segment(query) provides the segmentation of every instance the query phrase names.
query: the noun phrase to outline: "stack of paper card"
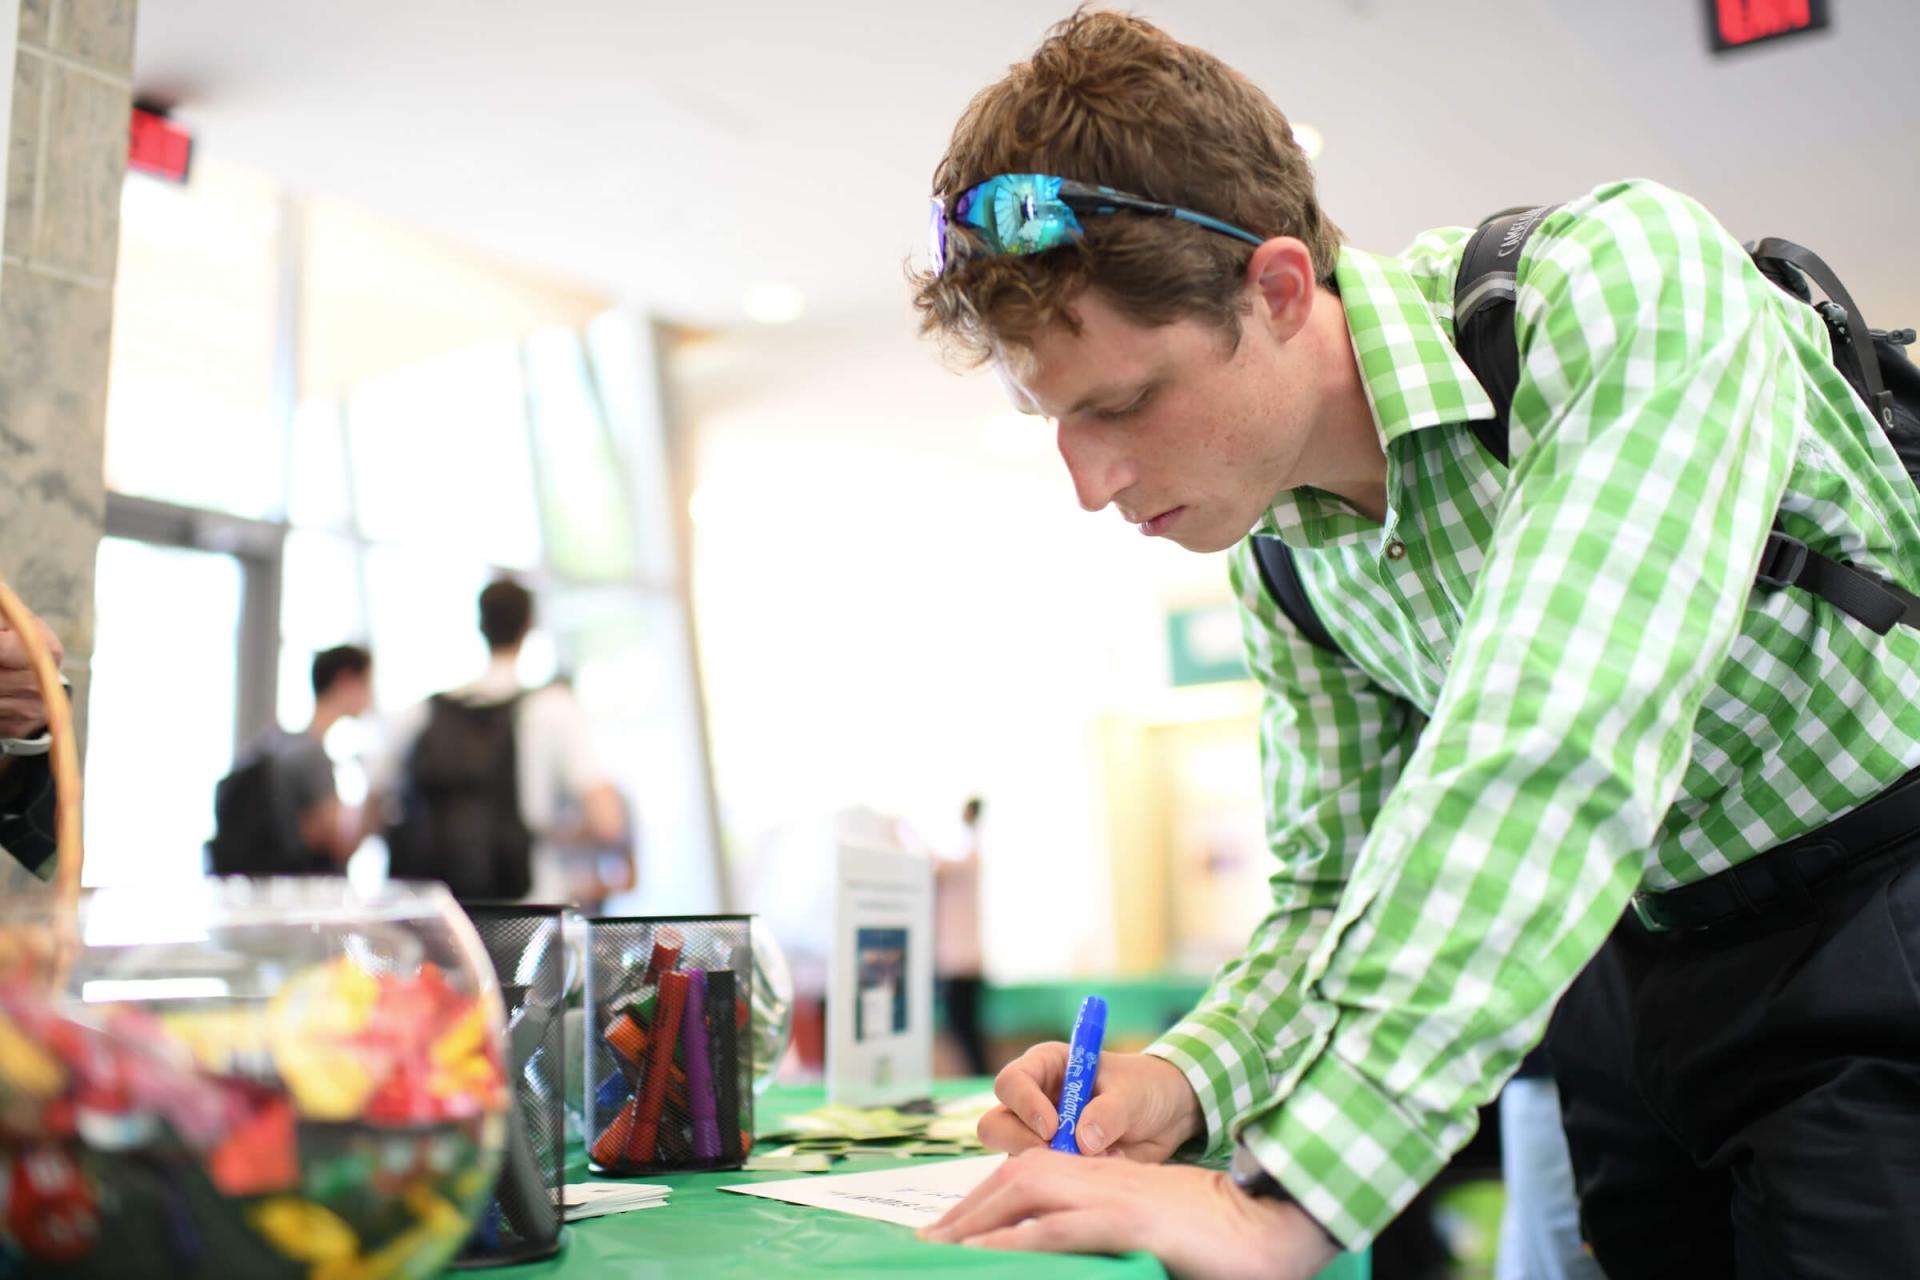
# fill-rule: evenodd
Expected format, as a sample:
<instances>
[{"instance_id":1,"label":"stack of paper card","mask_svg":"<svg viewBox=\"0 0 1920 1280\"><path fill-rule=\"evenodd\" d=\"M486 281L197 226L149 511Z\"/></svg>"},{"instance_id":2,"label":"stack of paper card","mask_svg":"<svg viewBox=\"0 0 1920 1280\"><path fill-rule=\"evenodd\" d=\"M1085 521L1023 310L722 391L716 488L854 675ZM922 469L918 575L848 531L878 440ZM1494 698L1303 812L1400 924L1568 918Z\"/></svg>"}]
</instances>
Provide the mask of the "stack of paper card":
<instances>
[{"instance_id":1,"label":"stack of paper card","mask_svg":"<svg viewBox=\"0 0 1920 1280\"><path fill-rule=\"evenodd\" d=\"M976 1154L983 1149L976 1136L977 1120L996 1102L990 1093L946 1101L936 1109L930 1102L917 1107L861 1109L833 1103L789 1118L783 1128L764 1133L744 1166L748 1171L825 1172L833 1160L843 1157L898 1158L923 1157L951 1157Z\"/></svg>"},{"instance_id":2,"label":"stack of paper card","mask_svg":"<svg viewBox=\"0 0 1920 1280\"><path fill-rule=\"evenodd\" d=\"M633 1210L660 1207L666 1204L670 1189L667 1185L617 1182L592 1182L565 1185L563 1189L565 1219L570 1222Z\"/></svg>"}]
</instances>

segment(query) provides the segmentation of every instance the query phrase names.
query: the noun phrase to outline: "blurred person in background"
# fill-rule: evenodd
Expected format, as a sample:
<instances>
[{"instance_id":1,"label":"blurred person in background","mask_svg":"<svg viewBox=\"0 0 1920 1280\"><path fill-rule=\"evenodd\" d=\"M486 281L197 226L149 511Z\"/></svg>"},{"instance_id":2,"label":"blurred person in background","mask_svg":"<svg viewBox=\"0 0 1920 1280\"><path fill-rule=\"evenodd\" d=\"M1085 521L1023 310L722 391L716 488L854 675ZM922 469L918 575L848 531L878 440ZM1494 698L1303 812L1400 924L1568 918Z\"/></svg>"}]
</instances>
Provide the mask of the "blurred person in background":
<instances>
[{"instance_id":1,"label":"blurred person in background","mask_svg":"<svg viewBox=\"0 0 1920 1280\"><path fill-rule=\"evenodd\" d=\"M529 691L520 684L516 662L535 617L533 593L504 577L488 585L479 596L479 627L491 653L487 668L473 681L406 710L396 718L372 771L369 807L385 824L391 877L444 881L461 900L601 901L619 886L568 874L559 849L572 845L614 846L624 841L627 822L621 799L596 758L586 717L564 682Z\"/></svg>"},{"instance_id":2,"label":"blurred person in background","mask_svg":"<svg viewBox=\"0 0 1920 1280\"><path fill-rule=\"evenodd\" d=\"M987 1075L989 1070L979 1019L983 967L980 925L980 824L983 802L978 796L967 799L963 808L964 848L958 857L934 856L935 890L935 962L937 983L948 1028L964 1057L968 1075Z\"/></svg>"},{"instance_id":3,"label":"blurred person in background","mask_svg":"<svg viewBox=\"0 0 1920 1280\"><path fill-rule=\"evenodd\" d=\"M30 667L21 637L0 620L0 849L11 855L0 863L0 895L51 877L56 866L54 823L55 788L50 766L49 716L36 675ZM36 617L33 621L56 666L65 660L62 644L49 628Z\"/></svg>"},{"instance_id":4,"label":"blurred person in background","mask_svg":"<svg viewBox=\"0 0 1920 1280\"><path fill-rule=\"evenodd\" d=\"M1501 1141L1501 1174L1505 1195L1498 1242L1495 1280L1606 1280L1599 1263L1584 1247L1579 1224L1579 1207L1570 1155L1562 1128L1560 1098L1543 1045L1530 1053L1503 1089L1498 1100Z\"/></svg>"},{"instance_id":5,"label":"blurred person in background","mask_svg":"<svg viewBox=\"0 0 1920 1280\"><path fill-rule=\"evenodd\" d=\"M310 722L302 731L288 732L275 725L250 743L215 789L216 832L207 847L210 870L221 875L330 874L340 872L360 843L365 831L363 810L341 803L324 737L337 722L365 714L372 706L372 654L364 647L343 644L316 654L310 671L316 705Z\"/></svg>"},{"instance_id":6,"label":"blurred person in background","mask_svg":"<svg viewBox=\"0 0 1920 1280\"><path fill-rule=\"evenodd\" d=\"M535 880L554 889L540 901L566 901L588 915L601 914L611 896L630 891L636 886L638 830L629 801L615 789L614 798L619 808L619 834L612 842L597 839L580 802L570 795L563 796L555 831L542 847L552 866L542 869L536 852ZM572 678L565 673L555 676L550 685L575 696Z\"/></svg>"}]
</instances>

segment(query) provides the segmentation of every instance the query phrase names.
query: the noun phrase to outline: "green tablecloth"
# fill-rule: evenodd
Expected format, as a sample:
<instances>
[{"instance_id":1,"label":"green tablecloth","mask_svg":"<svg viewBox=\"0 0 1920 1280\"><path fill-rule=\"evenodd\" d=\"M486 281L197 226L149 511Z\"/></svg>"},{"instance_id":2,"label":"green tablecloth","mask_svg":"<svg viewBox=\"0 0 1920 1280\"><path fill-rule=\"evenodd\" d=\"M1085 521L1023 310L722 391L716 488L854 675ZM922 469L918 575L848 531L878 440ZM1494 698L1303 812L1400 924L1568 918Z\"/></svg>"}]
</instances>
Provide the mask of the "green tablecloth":
<instances>
[{"instance_id":1,"label":"green tablecloth","mask_svg":"<svg viewBox=\"0 0 1920 1280\"><path fill-rule=\"evenodd\" d=\"M1116 1258L991 1252L918 1242L907 1227L720 1191L724 1185L791 1178L793 1174L732 1172L649 1177L673 1187L667 1207L608 1216L570 1225L567 1246L554 1259L478 1273L501 1278L544 1277L566 1280L605 1277L706 1280L771 1280L775 1277L844 1275L848 1273L988 1276L1106 1280L1163 1280L1166 1273L1155 1258L1139 1253ZM781 1117L823 1104L821 1088L774 1088L757 1103L757 1129L777 1129ZM1321 1280L1369 1280L1369 1267L1365 1256L1349 1256L1324 1273ZM906 1162L850 1158L836 1163L834 1172L857 1172L894 1166ZM983 1089L987 1081L944 1082L938 1092L949 1095ZM584 1157L576 1150L568 1176L575 1181L585 1179Z\"/></svg>"}]
</instances>

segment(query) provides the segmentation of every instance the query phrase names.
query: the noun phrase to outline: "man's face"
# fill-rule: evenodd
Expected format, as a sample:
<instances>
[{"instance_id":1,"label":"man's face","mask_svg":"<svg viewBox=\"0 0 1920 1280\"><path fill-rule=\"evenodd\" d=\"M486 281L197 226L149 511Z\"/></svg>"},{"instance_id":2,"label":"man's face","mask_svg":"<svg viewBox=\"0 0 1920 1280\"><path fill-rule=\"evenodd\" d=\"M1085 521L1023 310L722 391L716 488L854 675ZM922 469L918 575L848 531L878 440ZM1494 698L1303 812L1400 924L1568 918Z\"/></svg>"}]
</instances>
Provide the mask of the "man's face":
<instances>
[{"instance_id":1,"label":"man's face","mask_svg":"<svg viewBox=\"0 0 1920 1280\"><path fill-rule=\"evenodd\" d=\"M1144 534L1168 538L1191 551L1210 552L1233 546L1252 529L1279 490L1303 483L1297 478L1313 410L1300 355L1269 332L1259 301L1242 320L1240 342L1229 352L1223 332L1193 317L1150 328L1124 317L1103 294L1089 290L1074 302L1080 332L1056 325L1039 335L1029 350L1003 357L998 367L1018 408L1055 420L1058 446L1083 508L1092 512L1111 504Z\"/></svg>"}]
</instances>

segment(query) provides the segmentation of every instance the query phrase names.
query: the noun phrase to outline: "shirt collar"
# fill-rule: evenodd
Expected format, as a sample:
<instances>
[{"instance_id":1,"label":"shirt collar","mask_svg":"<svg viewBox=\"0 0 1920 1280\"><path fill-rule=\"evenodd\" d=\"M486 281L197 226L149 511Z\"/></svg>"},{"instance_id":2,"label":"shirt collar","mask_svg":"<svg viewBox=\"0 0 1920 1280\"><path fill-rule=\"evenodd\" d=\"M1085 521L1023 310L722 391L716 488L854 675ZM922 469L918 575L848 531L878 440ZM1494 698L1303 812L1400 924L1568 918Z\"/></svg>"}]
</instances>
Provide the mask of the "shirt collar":
<instances>
[{"instance_id":1,"label":"shirt collar","mask_svg":"<svg viewBox=\"0 0 1920 1280\"><path fill-rule=\"evenodd\" d=\"M483 699L494 700L506 698L520 691L516 657L490 655L488 666L479 678L459 690L460 694Z\"/></svg>"},{"instance_id":2,"label":"shirt collar","mask_svg":"<svg viewBox=\"0 0 1920 1280\"><path fill-rule=\"evenodd\" d=\"M1394 443L1416 431L1442 424L1493 419L1494 405L1452 345L1452 293L1458 253L1434 254L1402 259L1343 247L1336 266L1336 279L1363 387L1388 462L1389 530L1393 525L1401 487ZM1313 488L1282 491L1273 501L1265 529L1298 546L1354 541L1382 528L1360 516L1340 500Z\"/></svg>"}]
</instances>

